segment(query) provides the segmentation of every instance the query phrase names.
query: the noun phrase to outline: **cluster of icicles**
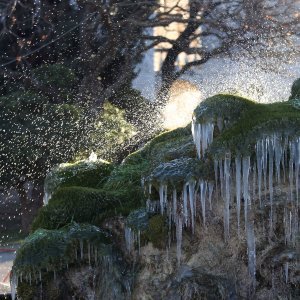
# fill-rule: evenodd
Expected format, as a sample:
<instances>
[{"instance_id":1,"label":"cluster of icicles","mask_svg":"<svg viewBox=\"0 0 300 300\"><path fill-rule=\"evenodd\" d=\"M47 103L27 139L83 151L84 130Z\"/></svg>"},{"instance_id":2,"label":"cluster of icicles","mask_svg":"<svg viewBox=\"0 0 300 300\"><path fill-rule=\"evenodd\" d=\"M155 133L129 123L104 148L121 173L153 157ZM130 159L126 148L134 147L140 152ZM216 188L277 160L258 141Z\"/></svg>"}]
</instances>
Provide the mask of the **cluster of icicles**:
<instances>
[{"instance_id":1,"label":"cluster of icicles","mask_svg":"<svg viewBox=\"0 0 300 300\"><path fill-rule=\"evenodd\" d=\"M237 227L235 231L241 238L241 230L245 230L245 235L247 240L248 260L248 271L255 285L256 263L256 256L254 214L255 209L265 209L269 212L268 221L268 237L272 236L274 228L274 191L289 186L289 192L284 204L284 223L285 243L294 246L296 242L296 237L299 232L298 205L299 179L300 155L300 138L290 138L284 135L273 134L265 136L257 140L255 147L255 156L251 159L249 155L238 154L233 158L229 150L223 159L214 161L215 178L214 182L201 179L189 181L183 184L182 191L171 190L168 194L168 187L165 183L161 183L159 189L159 202L148 200L147 207L149 211L157 211L168 216L169 222L176 227L177 259L179 265L181 260L182 234L184 228L190 228L194 234L196 217L200 215L202 219L202 227L206 227L207 206L211 211L213 207L212 199L223 199L224 227L224 237L225 241L229 239L232 233L230 231L231 214L236 215ZM192 132L199 159L203 158L205 152L213 140L214 123L198 124L193 121ZM134 246L134 240L138 239L128 227L126 237L128 249L132 250ZM288 276L288 263L285 267L286 276ZM235 207L236 212L232 212L231 207ZM151 182L148 189L151 195ZM243 206L243 219L241 209ZM242 223L244 227L240 228Z\"/></svg>"},{"instance_id":2,"label":"cluster of icicles","mask_svg":"<svg viewBox=\"0 0 300 300\"><path fill-rule=\"evenodd\" d=\"M90 266L94 264L94 265L98 265L99 263L103 266L107 266L107 269L111 269L111 266L113 262L114 257L111 255L103 255L99 249L88 242L87 243L85 252L84 245L84 241L79 239L79 249L77 248L74 253L75 260L87 260ZM21 273L12 272L12 275L10 280L11 290L11 299L14 300L16 299L18 283L25 281L31 285L34 281L37 285L38 282L42 282L42 269L37 271L29 272L25 274ZM51 270L53 273L53 277L56 281L56 269L51 269L46 268L48 274ZM66 265L62 264L60 269L69 269L69 263L64 264ZM42 289L42 283L41 286Z\"/></svg>"}]
</instances>

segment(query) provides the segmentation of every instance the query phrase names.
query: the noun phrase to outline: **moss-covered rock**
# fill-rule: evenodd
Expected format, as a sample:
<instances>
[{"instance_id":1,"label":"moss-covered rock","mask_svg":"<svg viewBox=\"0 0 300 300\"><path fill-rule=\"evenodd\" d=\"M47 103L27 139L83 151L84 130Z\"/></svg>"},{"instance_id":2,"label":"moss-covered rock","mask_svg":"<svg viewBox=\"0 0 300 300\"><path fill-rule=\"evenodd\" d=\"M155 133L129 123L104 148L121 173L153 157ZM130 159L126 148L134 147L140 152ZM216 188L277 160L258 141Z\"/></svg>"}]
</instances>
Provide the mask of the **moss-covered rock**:
<instances>
[{"instance_id":1,"label":"moss-covered rock","mask_svg":"<svg viewBox=\"0 0 300 300\"><path fill-rule=\"evenodd\" d=\"M118 193L109 192L102 190L84 187L75 187L64 187L57 190L53 195L48 204L41 209L37 217L32 224L32 229L33 231L39 228L52 229L60 228L72 221L81 223L88 222L92 224L100 224L105 216L109 216L122 207L121 200L122 196L120 192Z\"/></svg>"},{"instance_id":2,"label":"moss-covered rock","mask_svg":"<svg viewBox=\"0 0 300 300\"><path fill-rule=\"evenodd\" d=\"M84 254L80 249L79 244L85 241L99 249L97 256L105 255L105 245L109 245L110 241L108 234L97 227L88 224L82 225L73 223L59 230L51 230L39 229L27 237L17 252L12 271L14 276L20 277L23 276L23 280L28 282L36 278L40 278L42 272L57 271L66 268L68 264L75 262L80 255L82 259Z\"/></svg>"},{"instance_id":3,"label":"moss-covered rock","mask_svg":"<svg viewBox=\"0 0 300 300\"><path fill-rule=\"evenodd\" d=\"M62 164L55 168L47 174L44 185L45 187L45 191L49 194L51 194L60 187L64 187L77 186L95 188L101 188L107 180L111 173L114 167L113 165L107 162L102 160L92 161L83 160L73 163L68 163Z\"/></svg>"},{"instance_id":4,"label":"moss-covered rock","mask_svg":"<svg viewBox=\"0 0 300 300\"><path fill-rule=\"evenodd\" d=\"M202 102L200 104L194 111L193 117L195 122L200 123L214 123L221 128L227 128L231 126L243 117L244 113L248 111L254 104L254 102L244 98L237 96L220 94L212 97L208 98Z\"/></svg>"},{"instance_id":5,"label":"moss-covered rock","mask_svg":"<svg viewBox=\"0 0 300 300\"><path fill-rule=\"evenodd\" d=\"M290 102L281 102L283 103L263 104L254 104L244 114L242 118L231 127L224 131L220 136L215 139L209 149L210 155L212 155L216 158L220 157L224 157L224 154L229 151L233 154L238 153L250 155L253 153L256 141L260 139L264 136L271 135L275 133L278 135L285 135L290 137L299 136L300 132L300 115L298 110L291 106Z\"/></svg>"}]
</instances>

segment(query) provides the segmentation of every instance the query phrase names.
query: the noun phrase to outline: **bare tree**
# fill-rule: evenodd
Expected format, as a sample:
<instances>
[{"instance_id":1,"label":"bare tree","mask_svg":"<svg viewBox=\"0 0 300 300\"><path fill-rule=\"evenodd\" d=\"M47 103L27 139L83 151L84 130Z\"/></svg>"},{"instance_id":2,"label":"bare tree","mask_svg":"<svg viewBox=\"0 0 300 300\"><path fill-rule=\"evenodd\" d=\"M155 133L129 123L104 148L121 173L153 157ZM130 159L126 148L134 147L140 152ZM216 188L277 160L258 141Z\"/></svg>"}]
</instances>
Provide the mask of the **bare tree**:
<instances>
[{"instance_id":1,"label":"bare tree","mask_svg":"<svg viewBox=\"0 0 300 300\"><path fill-rule=\"evenodd\" d=\"M32 65L50 51L51 62L61 59L55 48L62 49L62 45L68 48L67 53L71 53L72 64L76 66L81 77L78 93L80 99L101 106L102 100L112 98L126 85L130 84L135 75L135 67L147 50L153 48L164 53L160 72L161 76L160 99L164 99L172 83L191 67L203 64L211 58L245 51L251 56L275 56L279 54L278 48L292 49L291 53L295 53L293 47L293 39L299 32L299 1L289 0L176 0L168 1L152 0L136 1L122 0L98 1L92 0L64 1L51 4L48 0L34 1L8 0L2 15L2 37L14 39L14 46L10 50L15 57L14 64L25 66ZM25 37L21 34L23 15L34 20L30 33ZM22 78L37 88L45 89L32 79L31 74L22 72ZM165 34L169 27L180 23L178 34L174 37ZM178 64L178 59L183 54L194 57L183 64ZM62 24L62 11L70 16L70 24ZM70 34L74 38L65 46L64 41ZM25 9L27 13L20 16L20 11ZM63 33L59 29L63 26L67 28ZM158 28L165 28L161 33Z\"/></svg>"}]
</instances>

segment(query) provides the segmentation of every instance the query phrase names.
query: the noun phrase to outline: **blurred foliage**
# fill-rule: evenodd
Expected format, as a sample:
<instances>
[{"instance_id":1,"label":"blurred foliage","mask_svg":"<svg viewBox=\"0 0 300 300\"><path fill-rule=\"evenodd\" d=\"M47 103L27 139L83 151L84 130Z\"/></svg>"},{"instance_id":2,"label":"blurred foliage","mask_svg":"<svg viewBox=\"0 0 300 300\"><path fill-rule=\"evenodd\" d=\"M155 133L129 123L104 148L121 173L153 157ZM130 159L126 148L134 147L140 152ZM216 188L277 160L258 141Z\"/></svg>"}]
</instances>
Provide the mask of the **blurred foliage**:
<instances>
[{"instance_id":1,"label":"blurred foliage","mask_svg":"<svg viewBox=\"0 0 300 300\"><path fill-rule=\"evenodd\" d=\"M30 91L19 91L8 95L0 97L0 176L2 185L11 186L21 181L29 180L38 181L44 178L46 174L55 164L68 160L73 157L80 144L81 132L81 109L75 105L67 104L55 104L49 103L45 97Z\"/></svg>"},{"instance_id":2,"label":"blurred foliage","mask_svg":"<svg viewBox=\"0 0 300 300\"><path fill-rule=\"evenodd\" d=\"M89 151L93 150L99 157L110 160L114 160L118 155L125 143L136 134L134 126L127 121L125 117L125 111L112 104L106 101L103 106L103 110L96 119L88 137L87 138L87 143L86 147Z\"/></svg>"}]
</instances>

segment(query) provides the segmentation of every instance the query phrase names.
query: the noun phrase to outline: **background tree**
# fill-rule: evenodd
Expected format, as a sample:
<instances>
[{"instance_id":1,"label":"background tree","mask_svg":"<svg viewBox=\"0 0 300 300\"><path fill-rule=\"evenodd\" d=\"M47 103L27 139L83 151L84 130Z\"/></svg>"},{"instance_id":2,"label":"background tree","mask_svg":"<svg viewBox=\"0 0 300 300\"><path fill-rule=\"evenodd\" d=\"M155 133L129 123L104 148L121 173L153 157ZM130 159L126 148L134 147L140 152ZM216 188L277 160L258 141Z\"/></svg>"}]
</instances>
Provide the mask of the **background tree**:
<instances>
[{"instance_id":1,"label":"background tree","mask_svg":"<svg viewBox=\"0 0 300 300\"><path fill-rule=\"evenodd\" d=\"M6 61L8 56L15 58L17 65L27 69L39 63L52 62L62 60L73 66L81 79L78 88L78 98L82 101L89 101L96 107L100 107L104 100L114 98L120 91L129 87L135 75L135 67L146 51L154 47L164 53L161 69L161 86L159 95L162 99L172 83L191 67L203 64L213 57L228 56L246 51L250 56L273 57L280 55L279 48L287 47L290 52L285 51L285 59L289 59L291 54L295 54L293 47L293 40L299 31L299 15L296 8L300 1L286 0L264 1L258 0L215 0L192 0L162 1L157 0L135 1L123 0L101 1L90 0L73 2L44 0L36 2L27 0L25 5L21 0L15 1L10 0L6 8L6 18L2 18L2 45L6 45L6 51L2 50ZM175 23L182 24L178 37L169 37L159 33L159 28L167 28ZM183 65L178 65L178 59L183 53L195 57ZM39 47L46 47L35 52Z\"/></svg>"}]
</instances>

